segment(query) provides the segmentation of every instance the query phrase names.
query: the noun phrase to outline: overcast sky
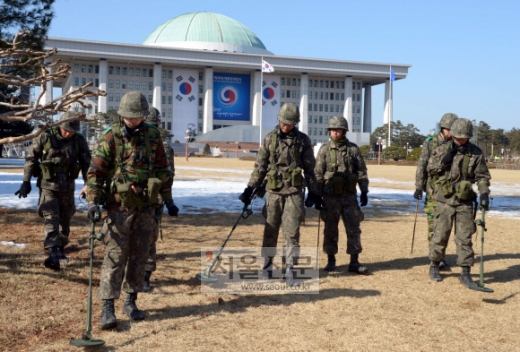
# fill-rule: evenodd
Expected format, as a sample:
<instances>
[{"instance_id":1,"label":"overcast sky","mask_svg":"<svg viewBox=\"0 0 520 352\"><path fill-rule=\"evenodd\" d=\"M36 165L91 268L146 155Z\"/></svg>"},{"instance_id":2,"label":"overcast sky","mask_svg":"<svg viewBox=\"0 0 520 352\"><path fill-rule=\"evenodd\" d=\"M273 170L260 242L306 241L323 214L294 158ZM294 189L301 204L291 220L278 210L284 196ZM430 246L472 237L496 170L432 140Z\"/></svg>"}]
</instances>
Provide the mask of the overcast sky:
<instances>
[{"instance_id":1,"label":"overcast sky","mask_svg":"<svg viewBox=\"0 0 520 352\"><path fill-rule=\"evenodd\" d=\"M268 50L279 55L412 65L408 78L394 83L394 120L400 120L405 124L413 123L425 135L446 112L452 112L466 118L486 121L493 128L520 128L520 102L517 85L520 80L520 2L512 0L485 1L481 0L436 1L384 0L362 1L312 0L263 2L237 0L231 1L191 1L91 0L84 2L69 0L57 0L54 7L56 13L48 36L135 44L139 44L158 26L168 20L188 12L205 11L223 14L245 24L261 39ZM372 127L376 128L383 124L383 102L384 86L373 87Z\"/></svg>"}]
</instances>

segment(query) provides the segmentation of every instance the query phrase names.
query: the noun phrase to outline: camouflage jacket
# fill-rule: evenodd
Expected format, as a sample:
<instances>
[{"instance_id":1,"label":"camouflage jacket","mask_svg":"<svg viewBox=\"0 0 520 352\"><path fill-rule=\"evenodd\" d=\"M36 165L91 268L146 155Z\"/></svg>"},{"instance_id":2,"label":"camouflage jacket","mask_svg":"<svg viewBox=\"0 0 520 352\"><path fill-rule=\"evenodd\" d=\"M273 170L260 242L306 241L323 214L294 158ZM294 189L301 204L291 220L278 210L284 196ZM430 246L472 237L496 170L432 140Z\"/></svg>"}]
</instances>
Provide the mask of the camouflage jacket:
<instances>
[{"instance_id":1,"label":"camouflage jacket","mask_svg":"<svg viewBox=\"0 0 520 352\"><path fill-rule=\"evenodd\" d=\"M319 195L328 194L333 194L333 191L327 183L334 175L339 175L345 178L350 174L354 174L358 179L357 183L361 192L368 192L369 179L367 173L367 168L358 146L347 139L345 143L339 147L331 140L321 147L317 155L315 171ZM332 166L332 152L336 152L337 163L337 167ZM350 163L350 172L348 166Z\"/></svg>"},{"instance_id":2,"label":"camouflage jacket","mask_svg":"<svg viewBox=\"0 0 520 352\"><path fill-rule=\"evenodd\" d=\"M290 133L286 134L279 133L279 127L277 127L266 136L256 158L254 170L248 183L249 187L257 188L261 185L268 171L275 169L280 175L288 171L294 161L297 167L299 167L303 170L306 183L310 191L314 191L316 180L314 172L315 160L310 138L295 127ZM278 194L292 194L302 190L305 185L301 187L294 187L284 179L282 188L278 190L267 190L268 192ZM271 155L271 150L273 139L277 141L274 155ZM300 150L296 150L295 144L297 139L299 140ZM270 161L273 160L274 164Z\"/></svg>"},{"instance_id":3,"label":"camouflage jacket","mask_svg":"<svg viewBox=\"0 0 520 352\"><path fill-rule=\"evenodd\" d=\"M168 163L171 176L172 176L172 181L173 183L173 178L175 175L174 156L174 152L172 147L167 142L163 140L163 146Z\"/></svg>"},{"instance_id":4,"label":"camouflage jacket","mask_svg":"<svg viewBox=\"0 0 520 352\"><path fill-rule=\"evenodd\" d=\"M454 156L452 164L447 166L443 165L441 161L450 148L455 144L451 143L445 143L432 152L427 168L428 173L432 176L440 177L439 176L447 175L450 181L455 185L462 180L463 166L463 160L465 155L470 156L466 180L471 182L472 184L476 184L480 193L485 193L489 192L491 176L485 161L485 157L479 147L469 142L466 154L458 153ZM437 201L451 205L466 204L455 197L445 198L435 186L435 196Z\"/></svg>"},{"instance_id":5,"label":"camouflage jacket","mask_svg":"<svg viewBox=\"0 0 520 352\"><path fill-rule=\"evenodd\" d=\"M123 149L120 168L117 166L116 147L114 133L111 128L107 129L99 138L94 148L92 160L88 172L88 202L103 203L107 206L119 204L115 195L114 184L123 183L123 178L139 187L145 187L148 178L153 177L150 173L150 167L154 174L162 183L159 192L161 198L165 201L172 199L171 189L173 181L173 176L170 171L162 140L156 127L146 124L144 128L129 138L123 135L122 137ZM148 130L151 156L146 155L145 135Z\"/></svg>"},{"instance_id":6,"label":"camouflage jacket","mask_svg":"<svg viewBox=\"0 0 520 352\"><path fill-rule=\"evenodd\" d=\"M25 164L23 181L30 181L32 176L38 177L37 183L40 188L49 190L64 192L74 190L74 180L70 178L69 172L57 172L55 176L48 180L43 180L41 174L40 166L40 161L49 160L55 165L59 167L69 167L78 161L85 184L87 180L87 171L90 163L91 155L86 141L83 135L77 133L72 137L68 139L63 138L59 131L59 127L55 127L44 132L34 139L27 155ZM50 143L50 150L45 154L45 146Z\"/></svg>"},{"instance_id":7,"label":"camouflage jacket","mask_svg":"<svg viewBox=\"0 0 520 352\"><path fill-rule=\"evenodd\" d=\"M445 140L443 136L439 133L437 137L429 137L424 141L419 159L417 164L415 184L416 189L424 191L431 195L433 191L429 180L430 178L427 169L428 163L432 153L435 148L444 144L452 140ZM434 141L437 140L437 143Z\"/></svg>"}]
</instances>

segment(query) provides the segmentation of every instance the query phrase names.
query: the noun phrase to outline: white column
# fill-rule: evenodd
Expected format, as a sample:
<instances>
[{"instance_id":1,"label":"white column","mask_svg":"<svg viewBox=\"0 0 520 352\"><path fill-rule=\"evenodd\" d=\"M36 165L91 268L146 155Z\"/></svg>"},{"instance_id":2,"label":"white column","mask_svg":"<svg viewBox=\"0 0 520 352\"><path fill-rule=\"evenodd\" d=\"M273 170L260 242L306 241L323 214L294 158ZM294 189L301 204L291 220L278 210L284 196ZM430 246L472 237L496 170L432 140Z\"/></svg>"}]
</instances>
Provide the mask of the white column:
<instances>
[{"instance_id":1,"label":"white column","mask_svg":"<svg viewBox=\"0 0 520 352\"><path fill-rule=\"evenodd\" d=\"M161 63L155 63L154 67L153 76L154 74L153 81L154 85L153 96L153 106L159 110L161 113L161 109L162 103L161 105L162 87L162 67Z\"/></svg>"},{"instance_id":2,"label":"white column","mask_svg":"<svg viewBox=\"0 0 520 352\"><path fill-rule=\"evenodd\" d=\"M104 91L106 92L107 91L108 69L108 64L106 60L107 59L100 59L99 62L99 72L98 76L99 82L99 89ZM105 96L98 96L98 112L101 113L106 113L107 111L107 97Z\"/></svg>"},{"instance_id":3,"label":"white column","mask_svg":"<svg viewBox=\"0 0 520 352\"><path fill-rule=\"evenodd\" d=\"M53 81L46 81L45 86L46 90L40 101L40 105L44 105L52 101L53 97ZM48 64L52 63L52 58L45 58L44 63ZM50 72L48 73L53 73L54 70L51 66L46 69Z\"/></svg>"},{"instance_id":4,"label":"white column","mask_svg":"<svg viewBox=\"0 0 520 352\"><path fill-rule=\"evenodd\" d=\"M213 79L214 81L213 74L213 67L206 67L204 73L204 96L203 119L203 134L213 130Z\"/></svg>"},{"instance_id":5,"label":"white column","mask_svg":"<svg viewBox=\"0 0 520 352\"><path fill-rule=\"evenodd\" d=\"M363 118L363 127L362 131L366 133L371 133L372 128L371 123L371 85L367 84L364 88L364 97Z\"/></svg>"},{"instance_id":6,"label":"white column","mask_svg":"<svg viewBox=\"0 0 520 352\"><path fill-rule=\"evenodd\" d=\"M300 104L299 108L300 112L300 122L298 125L299 130L307 135L308 131L308 100L309 102L308 95L308 73L301 73L300 90Z\"/></svg>"},{"instance_id":7,"label":"white column","mask_svg":"<svg viewBox=\"0 0 520 352\"><path fill-rule=\"evenodd\" d=\"M385 82L385 92L384 111L384 119L383 123L385 124L389 123L390 119L391 109L391 101L392 99L390 95L390 84L391 84L389 79L388 78Z\"/></svg>"},{"instance_id":8,"label":"white column","mask_svg":"<svg viewBox=\"0 0 520 352\"><path fill-rule=\"evenodd\" d=\"M261 120L261 106L262 102L261 83L261 74L260 70L255 71L253 81L253 100L252 123L253 126L260 126Z\"/></svg>"},{"instance_id":9,"label":"white column","mask_svg":"<svg viewBox=\"0 0 520 352\"><path fill-rule=\"evenodd\" d=\"M353 130L352 111L353 102L352 97L352 76L347 76L345 79L345 101L343 115L346 119L349 127L350 132L351 131Z\"/></svg>"}]
</instances>

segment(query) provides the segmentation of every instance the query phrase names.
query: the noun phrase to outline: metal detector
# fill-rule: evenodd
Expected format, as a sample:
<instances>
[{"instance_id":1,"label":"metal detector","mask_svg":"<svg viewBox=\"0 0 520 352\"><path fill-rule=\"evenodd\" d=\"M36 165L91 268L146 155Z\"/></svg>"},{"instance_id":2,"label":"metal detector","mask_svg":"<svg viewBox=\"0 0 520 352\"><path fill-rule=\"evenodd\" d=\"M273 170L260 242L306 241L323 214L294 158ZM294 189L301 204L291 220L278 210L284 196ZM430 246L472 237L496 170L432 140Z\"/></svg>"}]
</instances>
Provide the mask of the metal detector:
<instances>
[{"instance_id":1,"label":"metal detector","mask_svg":"<svg viewBox=\"0 0 520 352\"><path fill-rule=\"evenodd\" d=\"M488 230L485 226L485 214L486 210L481 207L482 219L476 220L476 225L481 227L482 231L481 232L481 243L480 266L480 282L476 285L472 285L468 288L483 292L494 292L494 290L484 286L484 264L483 260L484 254L484 233Z\"/></svg>"},{"instance_id":2,"label":"metal detector","mask_svg":"<svg viewBox=\"0 0 520 352\"><path fill-rule=\"evenodd\" d=\"M99 218L97 213L95 216L95 221L91 221L91 231L89 236L90 254L90 268L89 285L88 300L87 311L86 330L80 339L74 339L70 341L70 345L78 347L83 347L100 346L105 344L104 340L93 339L91 334L92 326L91 320L92 306L92 274L93 268L94 246L94 239L101 239L102 235L97 237L95 234L95 223Z\"/></svg>"},{"instance_id":3,"label":"metal detector","mask_svg":"<svg viewBox=\"0 0 520 352\"><path fill-rule=\"evenodd\" d=\"M242 211L233 226L217 254L213 259L208 268L203 272L196 274L196 278L203 282L218 282L218 277L210 273L216 263L219 259L226 244L231 236L241 218L245 219L253 214L252 207L249 207L253 199L257 197L262 198L265 193L265 189L266 181L260 187L256 188L252 195L247 204L244 204Z\"/></svg>"}]
</instances>

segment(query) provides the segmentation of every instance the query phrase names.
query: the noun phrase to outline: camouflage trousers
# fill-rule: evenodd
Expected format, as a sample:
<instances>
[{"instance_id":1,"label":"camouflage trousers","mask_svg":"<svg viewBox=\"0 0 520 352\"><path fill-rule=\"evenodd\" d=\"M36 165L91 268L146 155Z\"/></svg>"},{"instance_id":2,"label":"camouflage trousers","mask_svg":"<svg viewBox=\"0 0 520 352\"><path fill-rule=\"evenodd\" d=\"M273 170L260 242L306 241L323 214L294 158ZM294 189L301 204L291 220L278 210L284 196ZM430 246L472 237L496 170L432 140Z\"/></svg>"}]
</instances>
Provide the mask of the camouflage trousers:
<instances>
[{"instance_id":1,"label":"camouflage trousers","mask_svg":"<svg viewBox=\"0 0 520 352\"><path fill-rule=\"evenodd\" d=\"M65 246L69 243L70 225L71 219L76 211L74 200L74 190L67 192L52 191L45 189L41 189L39 203L37 210L39 216L44 217L44 231L45 237L44 244L44 248L50 248L56 246Z\"/></svg>"},{"instance_id":2,"label":"camouflage trousers","mask_svg":"<svg viewBox=\"0 0 520 352\"><path fill-rule=\"evenodd\" d=\"M431 196L433 195L426 194L424 206L424 211L427 215L428 233L428 245L430 250L431 248L431 240L433 236L434 232L433 225L434 227L434 214L437 203L437 201Z\"/></svg>"},{"instance_id":3,"label":"camouflage trousers","mask_svg":"<svg viewBox=\"0 0 520 352\"><path fill-rule=\"evenodd\" d=\"M359 206L356 194L348 193L340 196L324 195L324 208L320 212L320 216L324 223L324 232L323 251L329 255L334 255L338 253L338 248L339 230L338 228L340 216L345 227L347 238L347 246L346 253L351 255L361 253L362 249L360 236L361 234L360 224L364 219L364 215Z\"/></svg>"},{"instance_id":4,"label":"camouflage trousers","mask_svg":"<svg viewBox=\"0 0 520 352\"><path fill-rule=\"evenodd\" d=\"M274 194L267 191L266 201L262 213L266 220L264 230L262 249L262 256L265 258L275 256L279 232L281 226L284 240L285 263L292 265L295 258L299 257L299 252L300 224L304 221L305 215L303 200L303 193L299 192L291 194Z\"/></svg>"},{"instance_id":5,"label":"camouflage trousers","mask_svg":"<svg viewBox=\"0 0 520 352\"><path fill-rule=\"evenodd\" d=\"M471 204L466 204L453 206L438 202L434 214L435 219L434 224L434 236L432 237L430 253L429 257L431 261L438 262L444 259L447 245L449 240L453 225L454 224L455 241L457 249L457 265L462 266L472 266L474 262L474 254L472 246L472 236L476 231L476 225L474 221Z\"/></svg>"},{"instance_id":6,"label":"camouflage trousers","mask_svg":"<svg viewBox=\"0 0 520 352\"><path fill-rule=\"evenodd\" d=\"M155 213L155 218L157 226L156 231L153 235L148 254L148 256L145 267L145 271L149 271L152 272L156 271L156 253L157 255L156 245L159 235L160 227L160 223L161 223L165 205L163 203L160 207L156 208Z\"/></svg>"},{"instance_id":7,"label":"camouflage trousers","mask_svg":"<svg viewBox=\"0 0 520 352\"><path fill-rule=\"evenodd\" d=\"M100 274L100 285L97 296L101 299L111 299L118 298L122 290L128 293L142 292L143 288L145 267L152 238L157 232L157 225L154 216L154 209L150 209L139 212L110 211L105 219L102 230L104 237L103 241L106 246L106 250Z\"/></svg>"}]
</instances>

